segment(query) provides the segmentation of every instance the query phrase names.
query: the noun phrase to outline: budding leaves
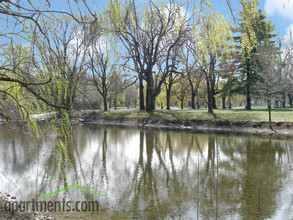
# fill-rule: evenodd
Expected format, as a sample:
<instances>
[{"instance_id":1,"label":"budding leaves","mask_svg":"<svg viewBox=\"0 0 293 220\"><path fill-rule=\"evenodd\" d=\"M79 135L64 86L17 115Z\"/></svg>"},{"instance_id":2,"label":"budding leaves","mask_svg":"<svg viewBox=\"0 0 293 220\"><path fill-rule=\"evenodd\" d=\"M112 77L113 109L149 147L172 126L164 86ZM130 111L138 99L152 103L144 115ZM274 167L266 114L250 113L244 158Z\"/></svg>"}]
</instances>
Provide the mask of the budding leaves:
<instances>
[{"instance_id":1,"label":"budding leaves","mask_svg":"<svg viewBox=\"0 0 293 220\"><path fill-rule=\"evenodd\" d=\"M257 9L257 8L259 4L257 0L251 0L245 1L243 0L240 2L242 6L242 10L240 13L241 17L241 21L243 21L242 25L242 29L241 44L243 53L242 54L243 58L246 57L250 58L251 52L251 48L255 47L257 44L257 39L256 34L254 28L255 25L256 27L256 23L255 23L258 19L259 13Z\"/></svg>"},{"instance_id":2,"label":"budding leaves","mask_svg":"<svg viewBox=\"0 0 293 220\"><path fill-rule=\"evenodd\" d=\"M196 39L198 51L199 51L199 61L201 66L206 66L208 69L209 63L209 59L212 57L216 59L224 53L227 54L231 53L231 46L234 40L233 41L232 31L230 26L227 22L224 16L220 13L214 10L213 6L209 3L204 10L200 11L197 18L198 22L194 23L193 28L194 35Z\"/></svg>"}]
</instances>

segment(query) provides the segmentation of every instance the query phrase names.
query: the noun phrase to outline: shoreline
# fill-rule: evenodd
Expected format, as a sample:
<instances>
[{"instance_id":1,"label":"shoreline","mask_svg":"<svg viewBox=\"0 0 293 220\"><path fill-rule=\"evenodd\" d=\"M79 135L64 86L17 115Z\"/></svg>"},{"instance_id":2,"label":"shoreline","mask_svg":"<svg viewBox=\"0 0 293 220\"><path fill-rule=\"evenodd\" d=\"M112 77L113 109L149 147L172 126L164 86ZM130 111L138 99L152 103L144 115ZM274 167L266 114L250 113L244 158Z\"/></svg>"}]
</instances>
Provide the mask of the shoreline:
<instances>
[{"instance_id":1,"label":"shoreline","mask_svg":"<svg viewBox=\"0 0 293 220\"><path fill-rule=\"evenodd\" d=\"M293 138L293 122L272 122L273 130L269 128L269 122L242 121L242 120L237 121L233 120L215 119L209 120L187 119L172 119L161 117L138 117L131 117L109 116L105 115L104 112L95 110L89 111L79 111L75 110L70 113L70 121L72 125L105 125L134 128L157 129L184 131L199 133L229 134L252 135L268 137L274 136L280 138ZM45 118L42 113L41 116L42 116L38 122L43 123L51 119L51 114L46 114ZM25 120L12 120L11 123L15 125L25 125ZM34 116L38 119L38 114ZM1 123L2 125L7 123Z\"/></svg>"},{"instance_id":2,"label":"shoreline","mask_svg":"<svg viewBox=\"0 0 293 220\"><path fill-rule=\"evenodd\" d=\"M262 135L269 136L289 136L293 137L293 122L272 122L273 131L269 127L269 123L267 122L236 121L222 120L217 119L213 120L199 120L177 119L171 119L155 117L113 117L105 116L100 112L92 111L94 112L83 113L82 115L78 114L77 115L73 114L71 117L72 124L97 124L101 125L122 126L136 128L161 129L176 130L188 131L202 133L234 134Z\"/></svg>"}]
</instances>

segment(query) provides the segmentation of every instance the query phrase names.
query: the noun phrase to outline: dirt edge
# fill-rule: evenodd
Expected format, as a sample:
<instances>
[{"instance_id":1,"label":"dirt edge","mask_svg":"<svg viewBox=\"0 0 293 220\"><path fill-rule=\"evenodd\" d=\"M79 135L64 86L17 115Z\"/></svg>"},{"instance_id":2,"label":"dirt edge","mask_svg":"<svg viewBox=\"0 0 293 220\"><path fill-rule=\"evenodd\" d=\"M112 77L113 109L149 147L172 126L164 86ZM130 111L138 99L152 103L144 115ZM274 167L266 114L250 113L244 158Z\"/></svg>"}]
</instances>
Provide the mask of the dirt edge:
<instances>
[{"instance_id":1,"label":"dirt edge","mask_svg":"<svg viewBox=\"0 0 293 220\"><path fill-rule=\"evenodd\" d=\"M187 130L195 132L216 133L250 134L266 135L270 135L293 136L293 122L273 122L272 124L273 130L269 128L269 124L266 122L236 121L220 120L189 120L171 119L152 117L143 118L123 117L105 117L102 112L94 111L89 112L76 113L76 112L71 115L71 120L73 124L91 124L110 125L143 128L169 129L176 130Z\"/></svg>"}]
</instances>

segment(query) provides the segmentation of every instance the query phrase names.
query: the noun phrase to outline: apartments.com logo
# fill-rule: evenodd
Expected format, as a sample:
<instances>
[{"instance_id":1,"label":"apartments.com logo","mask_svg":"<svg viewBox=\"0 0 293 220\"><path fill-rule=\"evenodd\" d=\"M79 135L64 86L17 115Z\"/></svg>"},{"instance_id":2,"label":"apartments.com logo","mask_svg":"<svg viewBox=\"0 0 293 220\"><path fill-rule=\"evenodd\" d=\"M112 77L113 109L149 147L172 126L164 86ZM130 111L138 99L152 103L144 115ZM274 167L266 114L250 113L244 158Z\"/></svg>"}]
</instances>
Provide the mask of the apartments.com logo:
<instances>
[{"instance_id":1,"label":"apartments.com logo","mask_svg":"<svg viewBox=\"0 0 293 220\"><path fill-rule=\"evenodd\" d=\"M37 198L37 200L33 199L30 201L6 201L4 207L5 211L18 212L16 211L26 212L30 211L35 212L68 212L72 211L83 212L88 212L99 211L99 201L75 201L75 202L63 200L61 201L39 201L38 199L45 199L57 194L68 190L72 188L76 188L98 195L112 200L114 199L104 195L89 189L83 187L76 184L74 184L55 191Z\"/></svg>"}]
</instances>

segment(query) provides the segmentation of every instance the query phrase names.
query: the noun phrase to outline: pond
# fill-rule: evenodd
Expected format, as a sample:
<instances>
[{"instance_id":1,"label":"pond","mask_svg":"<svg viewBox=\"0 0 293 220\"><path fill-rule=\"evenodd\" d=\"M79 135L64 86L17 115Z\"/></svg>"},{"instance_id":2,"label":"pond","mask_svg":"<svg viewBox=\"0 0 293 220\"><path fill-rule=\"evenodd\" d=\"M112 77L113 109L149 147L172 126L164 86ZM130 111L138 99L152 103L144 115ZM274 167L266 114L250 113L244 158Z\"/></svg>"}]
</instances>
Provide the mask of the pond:
<instances>
[{"instance_id":1,"label":"pond","mask_svg":"<svg viewBox=\"0 0 293 220\"><path fill-rule=\"evenodd\" d=\"M79 212L75 211L65 212L56 209L48 214L58 219L192 219L293 219L293 141L249 136L202 134L186 132L143 129L134 129L110 126L86 125L74 127L74 135L71 143L66 147L56 146L56 135L49 132L42 140L38 140L19 130L4 128L0 128L0 191L16 197L16 201L30 201L34 199L42 201L98 201L100 210ZM55 191L73 185L77 186L59 192ZM47 198L38 197L55 192Z\"/></svg>"}]
</instances>

